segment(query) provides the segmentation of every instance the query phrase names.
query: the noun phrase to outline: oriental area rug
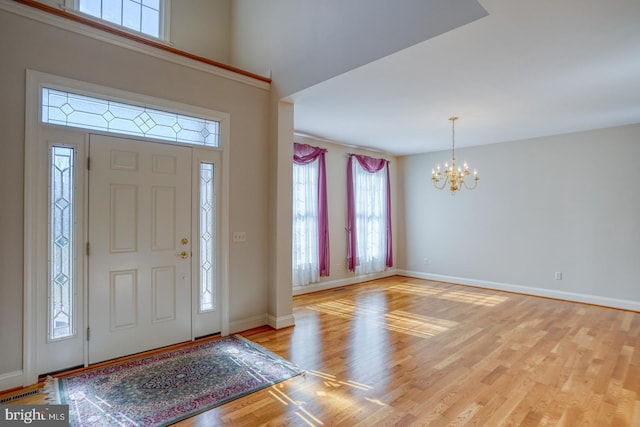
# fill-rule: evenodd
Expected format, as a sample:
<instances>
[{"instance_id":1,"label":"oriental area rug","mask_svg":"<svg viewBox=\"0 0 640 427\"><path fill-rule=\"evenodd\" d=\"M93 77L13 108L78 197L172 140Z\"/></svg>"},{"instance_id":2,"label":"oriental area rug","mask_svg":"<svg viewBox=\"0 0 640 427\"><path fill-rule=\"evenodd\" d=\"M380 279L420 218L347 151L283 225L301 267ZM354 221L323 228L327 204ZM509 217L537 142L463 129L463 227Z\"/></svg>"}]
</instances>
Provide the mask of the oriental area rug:
<instances>
[{"instance_id":1,"label":"oriental area rug","mask_svg":"<svg viewBox=\"0 0 640 427\"><path fill-rule=\"evenodd\" d=\"M45 387L50 403L69 404L70 425L86 427L103 426L165 426L280 382L302 373L302 370L279 356L252 342L239 336L230 336L92 369L59 378L49 378Z\"/></svg>"}]
</instances>

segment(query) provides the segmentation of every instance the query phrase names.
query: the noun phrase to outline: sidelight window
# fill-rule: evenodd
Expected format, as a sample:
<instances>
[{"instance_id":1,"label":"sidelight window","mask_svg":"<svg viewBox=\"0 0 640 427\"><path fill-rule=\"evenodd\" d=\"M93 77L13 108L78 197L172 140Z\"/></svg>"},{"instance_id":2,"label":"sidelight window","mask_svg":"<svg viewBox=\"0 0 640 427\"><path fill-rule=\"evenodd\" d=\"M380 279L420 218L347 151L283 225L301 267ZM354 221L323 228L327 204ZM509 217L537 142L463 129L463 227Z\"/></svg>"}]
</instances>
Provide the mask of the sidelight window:
<instances>
[{"instance_id":1,"label":"sidelight window","mask_svg":"<svg viewBox=\"0 0 640 427\"><path fill-rule=\"evenodd\" d=\"M49 245L49 274L48 317L49 321L48 338L54 340L74 336L74 289L76 278L74 272L74 249L75 245L74 226L75 220L74 183L74 148L62 146L52 146L50 154L49 219L50 228Z\"/></svg>"},{"instance_id":2,"label":"sidelight window","mask_svg":"<svg viewBox=\"0 0 640 427\"><path fill-rule=\"evenodd\" d=\"M216 208L215 204L214 179L214 165L210 163L201 163L200 166L200 300L199 307L201 312L215 310L216 306L215 283L215 243L216 239L215 226L215 214Z\"/></svg>"}]
</instances>

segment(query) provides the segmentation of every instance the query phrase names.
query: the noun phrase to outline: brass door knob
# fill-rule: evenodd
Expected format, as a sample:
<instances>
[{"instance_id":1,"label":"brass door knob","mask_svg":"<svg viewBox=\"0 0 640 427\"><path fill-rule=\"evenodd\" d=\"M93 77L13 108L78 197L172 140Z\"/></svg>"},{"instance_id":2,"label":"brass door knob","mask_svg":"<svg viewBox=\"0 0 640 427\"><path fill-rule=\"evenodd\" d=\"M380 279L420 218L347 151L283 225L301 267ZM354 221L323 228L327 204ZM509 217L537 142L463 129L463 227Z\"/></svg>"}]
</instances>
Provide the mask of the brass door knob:
<instances>
[{"instance_id":1,"label":"brass door knob","mask_svg":"<svg viewBox=\"0 0 640 427\"><path fill-rule=\"evenodd\" d=\"M186 259L190 256L189 255L186 251L183 251L178 254L177 254L180 258L185 259Z\"/></svg>"}]
</instances>

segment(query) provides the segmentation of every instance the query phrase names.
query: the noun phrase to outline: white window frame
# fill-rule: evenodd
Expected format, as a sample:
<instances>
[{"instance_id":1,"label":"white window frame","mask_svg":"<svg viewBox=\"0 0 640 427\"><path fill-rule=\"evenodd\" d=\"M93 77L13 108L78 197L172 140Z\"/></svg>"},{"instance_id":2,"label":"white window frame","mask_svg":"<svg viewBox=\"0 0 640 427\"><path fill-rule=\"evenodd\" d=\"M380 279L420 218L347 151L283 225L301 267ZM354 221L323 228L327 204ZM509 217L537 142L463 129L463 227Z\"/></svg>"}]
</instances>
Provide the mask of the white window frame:
<instances>
[{"instance_id":1,"label":"white window frame","mask_svg":"<svg viewBox=\"0 0 640 427\"><path fill-rule=\"evenodd\" d=\"M318 190L319 186L319 157L312 162L304 165L293 163L294 177L293 195L292 230L292 272L294 288L320 282L320 274L319 245L318 232L319 210ZM299 224L308 224L311 231L306 228L307 233L303 233L303 238L296 238L296 232L300 226ZM303 213L299 215L296 197L303 197L305 202ZM295 179L297 175L302 175L306 178L312 177L299 186ZM304 257L299 255L299 251L305 253ZM303 187L302 194L296 191Z\"/></svg>"},{"instance_id":2,"label":"white window frame","mask_svg":"<svg viewBox=\"0 0 640 427\"><path fill-rule=\"evenodd\" d=\"M217 243L218 233L217 224L215 216L218 202L216 199L217 194L216 189L217 182L216 175L216 170L219 166L214 162L210 161L198 161L194 173L197 174L197 185L201 188L197 195L200 214L198 217L198 232L197 237L200 241L198 263L198 274L197 274L199 291L197 300L198 312L203 313L215 310L218 306L216 287L217 278L215 272L217 267L216 262L218 247ZM205 165L211 168L211 179L208 185L203 185L203 168ZM206 216L202 213L204 200L212 201L211 210ZM212 300L210 304L205 304L203 295L210 291ZM205 263L210 263L213 274L206 273ZM204 228L210 236L208 240L204 238L203 233ZM203 194L203 187L205 187L207 194Z\"/></svg>"},{"instance_id":3,"label":"white window frame","mask_svg":"<svg viewBox=\"0 0 640 427\"><path fill-rule=\"evenodd\" d=\"M83 201L82 194L77 194L78 181L82 179L82 173L78 173L78 167L84 159L78 161L79 147L69 144L48 143L48 150L49 155L47 164L49 181L47 218L49 223L48 234L48 260L47 289L48 293L47 314L47 341L50 342L74 338L78 332L77 327L78 322L77 318L83 318L77 311L77 287L81 285L83 271L80 253L77 238L82 235L82 223L77 220L78 214L82 212ZM55 280L54 275L56 257L51 244L53 239L54 217L52 212L54 183L52 171L53 167L53 154L54 148L68 149L72 152L70 168L71 188L71 198L68 208L71 219L69 226L69 243L70 247L67 260L69 287L69 312L70 323L68 332L60 336L54 336L54 327L52 320L53 303L56 299L51 290L51 282Z\"/></svg>"},{"instance_id":4,"label":"white window frame","mask_svg":"<svg viewBox=\"0 0 640 427\"><path fill-rule=\"evenodd\" d=\"M93 134L110 134L103 132L72 128L42 123L41 93L44 87L109 99L120 102L130 103L187 115L193 115L220 122L219 144L217 148L174 142L172 144L192 147L198 150L215 150L222 154L222 187L219 202L221 206L219 222L221 248L229 248L229 168L224 166L229 164L229 132L231 127L229 114L159 98L128 92L31 70L27 70L25 123L24 222L24 313L23 368L22 375L23 387L37 383L39 318L38 309L38 290L46 286L47 269L46 256L48 236L48 227L42 225L43 212L48 212L47 182L48 176L47 170L42 170L43 161L49 154L49 147L40 140L44 128L71 129L86 135ZM222 335L229 335L229 286L228 282L229 270L228 250L221 250L220 262L221 293L218 298ZM87 307L86 291L79 310L83 310L85 320ZM87 230L83 230L82 236L78 236L77 243L84 247ZM150 138L137 138L153 142L168 143ZM84 249L80 248L83 255L82 265L87 264ZM87 288L86 278L83 273L83 283L78 285ZM76 160L80 164L87 159L83 157ZM82 331L85 325L77 325L78 330ZM84 194L87 188L83 188L77 190Z\"/></svg>"},{"instance_id":5,"label":"white window frame","mask_svg":"<svg viewBox=\"0 0 640 427\"><path fill-rule=\"evenodd\" d=\"M84 17L116 28L120 30L138 35L143 37L147 37L154 40L159 40L170 44L171 10L171 0L159 0L160 4L159 33L159 37L155 37L151 35L102 19L98 17L80 12L79 7L79 0L64 0L64 8L68 11L75 13Z\"/></svg>"},{"instance_id":6,"label":"white window frame","mask_svg":"<svg viewBox=\"0 0 640 427\"><path fill-rule=\"evenodd\" d=\"M355 270L357 274L366 274L379 273L386 270L387 228L387 201L388 193L386 177L388 164L376 173L367 172L355 158L352 164L353 172L354 200L357 254L359 262ZM364 187L373 183L380 187L372 192ZM384 194L379 203L375 203L375 196ZM362 212L359 208L365 203L366 211ZM375 246L371 243L380 243Z\"/></svg>"}]
</instances>

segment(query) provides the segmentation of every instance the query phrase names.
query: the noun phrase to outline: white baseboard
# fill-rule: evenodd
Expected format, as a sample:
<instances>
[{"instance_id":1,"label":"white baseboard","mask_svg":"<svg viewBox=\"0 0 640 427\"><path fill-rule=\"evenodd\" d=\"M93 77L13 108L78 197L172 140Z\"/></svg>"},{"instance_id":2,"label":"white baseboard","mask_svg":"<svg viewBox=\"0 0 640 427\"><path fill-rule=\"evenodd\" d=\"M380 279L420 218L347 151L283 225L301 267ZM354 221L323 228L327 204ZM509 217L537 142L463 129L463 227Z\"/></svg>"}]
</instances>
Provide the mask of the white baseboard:
<instances>
[{"instance_id":1,"label":"white baseboard","mask_svg":"<svg viewBox=\"0 0 640 427\"><path fill-rule=\"evenodd\" d=\"M266 314L231 322L229 323L229 334L232 334L267 325L275 329L280 329L295 325L295 319L293 314L281 317L277 317L267 314Z\"/></svg>"},{"instance_id":2,"label":"white baseboard","mask_svg":"<svg viewBox=\"0 0 640 427\"><path fill-rule=\"evenodd\" d=\"M623 300L587 294L569 292L526 286L481 280L434 274L412 271L402 270L398 270L396 274L417 278L479 287L483 288L537 296L569 301L615 308L640 312L640 301L635 301Z\"/></svg>"},{"instance_id":3,"label":"white baseboard","mask_svg":"<svg viewBox=\"0 0 640 427\"><path fill-rule=\"evenodd\" d=\"M232 334L263 326L268 324L267 319L267 314L262 314L264 315L260 315L236 321L229 322L229 334Z\"/></svg>"},{"instance_id":4,"label":"white baseboard","mask_svg":"<svg viewBox=\"0 0 640 427\"><path fill-rule=\"evenodd\" d=\"M275 329L280 329L296 325L295 324L295 319L293 315L289 315L280 317L276 317L268 314L268 325Z\"/></svg>"},{"instance_id":5,"label":"white baseboard","mask_svg":"<svg viewBox=\"0 0 640 427\"><path fill-rule=\"evenodd\" d=\"M298 295L320 291L365 282L371 280L388 277L400 274L398 270L392 269L394 270L387 270L383 272L360 275L347 278L327 281L293 288L293 295Z\"/></svg>"},{"instance_id":6,"label":"white baseboard","mask_svg":"<svg viewBox=\"0 0 640 427\"><path fill-rule=\"evenodd\" d=\"M24 373L21 369L20 371L8 372L9 373L0 374L0 392L16 388L25 386L24 381Z\"/></svg>"}]
</instances>

